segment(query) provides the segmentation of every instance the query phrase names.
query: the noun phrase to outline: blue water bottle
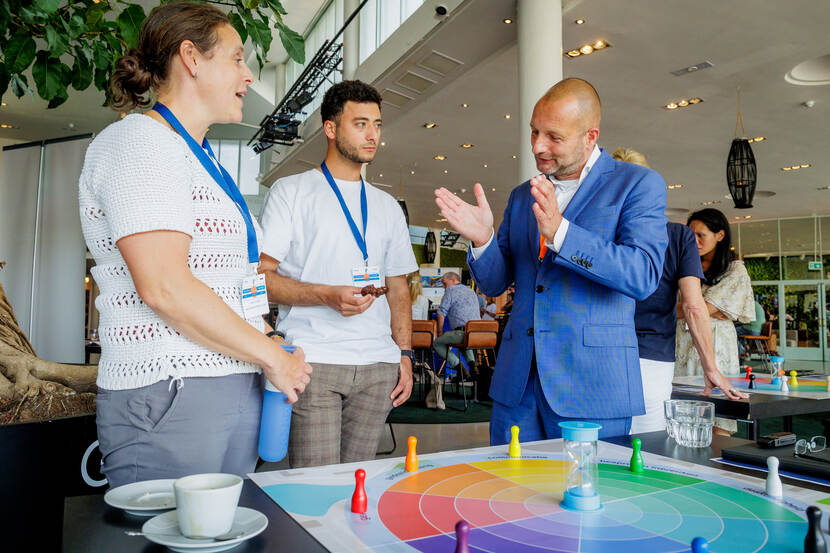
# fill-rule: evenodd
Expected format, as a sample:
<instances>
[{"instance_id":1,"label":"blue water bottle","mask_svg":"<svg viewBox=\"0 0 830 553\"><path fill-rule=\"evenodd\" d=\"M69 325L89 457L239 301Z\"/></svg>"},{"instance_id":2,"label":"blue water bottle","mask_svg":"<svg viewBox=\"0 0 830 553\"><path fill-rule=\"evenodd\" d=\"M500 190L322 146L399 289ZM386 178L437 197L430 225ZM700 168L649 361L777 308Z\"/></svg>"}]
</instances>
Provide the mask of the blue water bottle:
<instances>
[{"instance_id":1,"label":"blue water bottle","mask_svg":"<svg viewBox=\"0 0 830 553\"><path fill-rule=\"evenodd\" d=\"M274 462L282 460L287 454L288 443L292 409L292 405L287 403L287 396L281 392L263 375L265 382L258 451L260 457L265 461ZM296 350L296 346L285 344L280 345L289 355Z\"/></svg>"}]
</instances>

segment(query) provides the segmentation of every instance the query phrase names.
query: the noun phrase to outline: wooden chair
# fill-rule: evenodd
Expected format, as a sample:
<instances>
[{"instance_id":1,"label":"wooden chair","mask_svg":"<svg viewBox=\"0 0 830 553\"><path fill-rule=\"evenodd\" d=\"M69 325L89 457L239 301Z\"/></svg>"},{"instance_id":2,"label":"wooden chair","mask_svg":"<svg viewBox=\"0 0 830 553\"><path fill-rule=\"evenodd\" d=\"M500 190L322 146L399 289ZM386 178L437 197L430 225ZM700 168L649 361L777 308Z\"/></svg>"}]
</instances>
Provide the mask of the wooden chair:
<instances>
[{"instance_id":1,"label":"wooden chair","mask_svg":"<svg viewBox=\"0 0 830 553\"><path fill-rule=\"evenodd\" d=\"M419 395L419 399L423 399L426 393L427 378L425 368L431 368L430 361L432 354L432 348L437 332L437 321L433 320L412 320L412 332L411 336L412 348L416 356L416 367L412 368L418 370L420 376L421 386L421 391Z\"/></svg>"},{"instance_id":2,"label":"wooden chair","mask_svg":"<svg viewBox=\"0 0 830 553\"><path fill-rule=\"evenodd\" d=\"M450 347L449 351L454 351L462 364L472 376L471 372L461 350L484 351L494 351L498 340L499 322L495 321L471 320L466 323L464 338L461 343ZM472 384L473 390L472 402L477 402L477 381L474 377L471 382L467 381L463 370L459 370L459 381L458 385L461 389L464 400L464 412L468 407L466 391L468 384ZM445 368L447 362L445 360L439 372Z\"/></svg>"},{"instance_id":3,"label":"wooden chair","mask_svg":"<svg viewBox=\"0 0 830 553\"><path fill-rule=\"evenodd\" d=\"M776 341L772 331L773 322L768 321L763 323L760 336L746 335L740 336L745 342L750 353L755 353L759 355L765 370L772 372L772 366L770 358L770 353L776 350Z\"/></svg>"}]
</instances>

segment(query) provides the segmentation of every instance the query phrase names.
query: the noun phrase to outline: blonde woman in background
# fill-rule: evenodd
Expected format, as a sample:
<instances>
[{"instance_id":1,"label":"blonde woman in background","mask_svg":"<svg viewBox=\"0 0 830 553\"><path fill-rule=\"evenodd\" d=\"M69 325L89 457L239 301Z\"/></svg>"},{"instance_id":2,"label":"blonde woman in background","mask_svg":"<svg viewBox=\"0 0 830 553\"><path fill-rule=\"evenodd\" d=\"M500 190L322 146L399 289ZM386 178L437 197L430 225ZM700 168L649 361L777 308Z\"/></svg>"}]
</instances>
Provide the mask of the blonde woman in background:
<instances>
[{"instance_id":1,"label":"blonde woman in background","mask_svg":"<svg viewBox=\"0 0 830 553\"><path fill-rule=\"evenodd\" d=\"M719 387L732 399L737 399L741 395L733 391L718 369L713 350L712 333L705 301L701 292L701 281L704 277L694 234L691 229L678 223L669 222L667 226L668 242L662 274L656 291L645 300L637 302L635 312L635 325L638 339L640 364L646 413L632 418L631 433L656 431L665 428L663 402L671 398L672 382L675 370L676 304L679 291L682 298L682 315L688 323L691 338L704 368L703 372L706 377L706 396L715 387ZM635 150L620 148L611 156L618 160L648 166L645 157Z\"/></svg>"},{"instance_id":2,"label":"blonde woman in background","mask_svg":"<svg viewBox=\"0 0 830 553\"><path fill-rule=\"evenodd\" d=\"M409 288L412 307L412 320L428 320L428 315L429 301L422 294L423 289L420 274L418 273L412 273L409 277Z\"/></svg>"}]
</instances>

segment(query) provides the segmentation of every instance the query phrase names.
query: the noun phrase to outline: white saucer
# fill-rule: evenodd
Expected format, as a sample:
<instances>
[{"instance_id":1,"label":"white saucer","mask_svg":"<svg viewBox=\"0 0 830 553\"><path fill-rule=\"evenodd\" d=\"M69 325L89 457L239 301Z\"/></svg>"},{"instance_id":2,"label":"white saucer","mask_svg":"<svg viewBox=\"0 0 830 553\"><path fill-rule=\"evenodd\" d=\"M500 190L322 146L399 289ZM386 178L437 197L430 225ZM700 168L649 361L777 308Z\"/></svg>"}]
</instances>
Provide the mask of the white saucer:
<instances>
[{"instance_id":1,"label":"white saucer","mask_svg":"<svg viewBox=\"0 0 830 553\"><path fill-rule=\"evenodd\" d=\"M232 540L218 542L211 540L203 540L186 538L181 534L178 524L177 511L171 511L158 515L144 523L142 531L148 540L166 546L176 552L188 553L194 551L201 553L211 553L227 550L261 533L268 526L268 521L265 515L256 510L238 506L230 533L244 532L241 536Z\"/></svg>"},{"instance_id":2,"label":"white saucer","mask_svg":"<svg viewBox=\"0 0 830 553\"><path fill-rule=\"evenodd\" d=\"M104 499L107 504L113 507L122 509L131 514L141 516L155 516L176 507L173 485L175 479L160 479L127 484L110 490L105 494Z\"/></svg>"}]
</instances>

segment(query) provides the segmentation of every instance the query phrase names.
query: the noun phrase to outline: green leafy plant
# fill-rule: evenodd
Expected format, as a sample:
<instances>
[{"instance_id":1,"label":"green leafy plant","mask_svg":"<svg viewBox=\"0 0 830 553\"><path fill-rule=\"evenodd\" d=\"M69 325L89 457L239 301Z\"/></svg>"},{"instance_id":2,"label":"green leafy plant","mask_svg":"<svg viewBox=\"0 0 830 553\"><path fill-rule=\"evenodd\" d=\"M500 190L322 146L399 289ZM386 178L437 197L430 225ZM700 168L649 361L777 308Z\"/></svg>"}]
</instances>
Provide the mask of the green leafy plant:
<instances>
[{"instance_id":1,"label":"green leafy plant","mask_svg":"<svg viewBox=\"0 0 830 553\"><path fill-rule=\"evenodd\" d=\"M120 0L3 0L0 4L0 99L9 90L19 98L28 93L37 95L48 102L48 108L55 108L67 100L70 87L81 92L92 85L107 95L107 87L116 59L137 46L139 32L146 15L142 5ZM283 18L287 13L279 0L228 0L207 2L229 7L229 20L245 42L250 38L261 71L267 59L273 37L273 29L277 30L281 42L291 58L301 64L305 62L304 38L285 24ZM34 90L27 76L30 67Z\"/></svg>"}]
</instances>

